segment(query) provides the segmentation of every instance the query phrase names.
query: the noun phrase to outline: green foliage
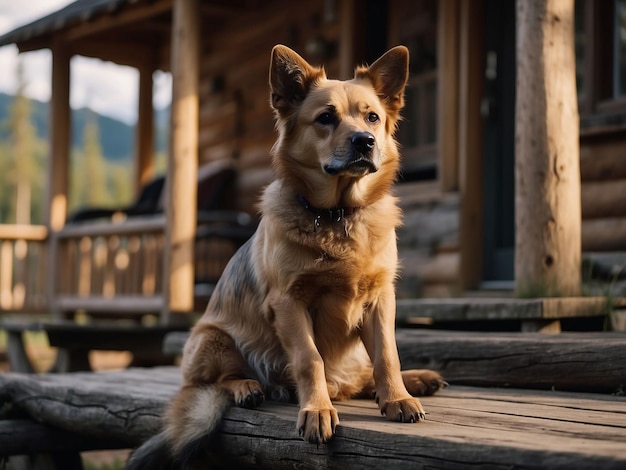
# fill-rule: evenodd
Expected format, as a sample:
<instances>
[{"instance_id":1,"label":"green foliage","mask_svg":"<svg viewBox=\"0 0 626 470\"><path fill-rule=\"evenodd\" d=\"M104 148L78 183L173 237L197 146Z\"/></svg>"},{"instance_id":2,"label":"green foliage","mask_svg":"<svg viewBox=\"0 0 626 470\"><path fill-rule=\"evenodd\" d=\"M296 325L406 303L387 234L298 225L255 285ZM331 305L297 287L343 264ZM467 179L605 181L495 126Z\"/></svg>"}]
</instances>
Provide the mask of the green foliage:
<instances>
[{"instance_id":1,"label":"green foliage","mask_svg":"<svg viewBox=\"0 0 626 470\"><path fill-rule=\"evenodd\" d=\"M41 123L34 124L40 117L42 103L32 101L23 94L26 85L20 68L18 68L18 90L11 103L1 110L0 115L5 117L0 122L0 223L43 223L46 184L48 148L47 135L40 132ZM73 111L73 119L77 113L81 115L82 138L72 140L81 144L72 148L70 160L69 212L84 207L117 207L129 204L133 200L132 163L130 158L111 158L103 154L103 140L100 135L100 123L114 120L98 116L91 110ZM131 144L127 150L129 156L133 153ZM116 140L116 136L107 140Z\"/></svg>"},{"instance_id":2,"label":"green foliage","mask_svg":"<svg viewBox=\"0 0 626 470\"><path fill-rule=\"evenodd\" d=\"M31 102L24 94L25 84L21 64L18 68L18 90L13 102L10 107L7 119L0 126L8 131L8 138L0 142L0 222L11 223L41 223L43 215L43 199L44 185L42 169L46 146L37 137L36 131L31 121Z\"/></svg>"}]
</instances>

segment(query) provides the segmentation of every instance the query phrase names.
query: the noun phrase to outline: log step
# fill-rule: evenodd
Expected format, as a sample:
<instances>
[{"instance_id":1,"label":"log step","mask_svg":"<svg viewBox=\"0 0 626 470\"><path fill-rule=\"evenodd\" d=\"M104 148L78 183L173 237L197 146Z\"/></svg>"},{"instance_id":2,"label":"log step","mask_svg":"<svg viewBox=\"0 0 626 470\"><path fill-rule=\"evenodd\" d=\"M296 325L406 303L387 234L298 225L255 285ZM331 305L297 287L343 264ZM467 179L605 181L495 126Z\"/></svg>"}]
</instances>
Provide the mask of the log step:
<instances>
[{"instance_id":1,"label":"log step","mask_svg":"<svg viewBox=\"0 0 626 470\"><path fill-rule=\"evenodd\" d=\"M562 333L554 336L538 333L488 333L403 329L398 329L396 333L398 348L403 368L430 368L439 370L449 383L471 385L615 393L624 393L626 389L626 334L609 332L595 333Z\"/></svg>"},{"instance_id":2,"label":"log step","mask_svg":"<svg viewBox=\"0 0 626 470\"><path fill-rule=\"evenodd\" d=\"M396 331L396 339L403 368L430 368L440 371L449 383L471 385L617 393L626 391L626 333L562 333L558 335L549 335L538 333L480 333L401 328ZM171 355L180 354L189 333L174 332L167 335L164 344L164 353Z\"/></svg>"}]
</instances>

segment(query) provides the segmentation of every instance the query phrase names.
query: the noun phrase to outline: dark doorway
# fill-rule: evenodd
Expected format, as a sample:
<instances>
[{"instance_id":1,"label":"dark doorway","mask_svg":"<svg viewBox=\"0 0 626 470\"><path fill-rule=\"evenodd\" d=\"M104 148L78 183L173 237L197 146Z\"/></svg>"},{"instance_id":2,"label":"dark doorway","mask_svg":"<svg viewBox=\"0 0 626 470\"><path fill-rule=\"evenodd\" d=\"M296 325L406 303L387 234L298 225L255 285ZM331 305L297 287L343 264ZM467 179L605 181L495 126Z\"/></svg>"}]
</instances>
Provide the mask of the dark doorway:
<instances>
[{"instance_id":1,"label":"dark doorway","mask_svg":"<svg viewBox=\"0 0 626 470\"><path fill-rule=\"evenodd\" d=\"M514 163L516 63L515 65L515 1L486 0L485 43L485 91L480 111L484 120L484 214L483 279L486 285L500 285L513 287L515 234L514 225Z\"/></svg>"}]
</instances>

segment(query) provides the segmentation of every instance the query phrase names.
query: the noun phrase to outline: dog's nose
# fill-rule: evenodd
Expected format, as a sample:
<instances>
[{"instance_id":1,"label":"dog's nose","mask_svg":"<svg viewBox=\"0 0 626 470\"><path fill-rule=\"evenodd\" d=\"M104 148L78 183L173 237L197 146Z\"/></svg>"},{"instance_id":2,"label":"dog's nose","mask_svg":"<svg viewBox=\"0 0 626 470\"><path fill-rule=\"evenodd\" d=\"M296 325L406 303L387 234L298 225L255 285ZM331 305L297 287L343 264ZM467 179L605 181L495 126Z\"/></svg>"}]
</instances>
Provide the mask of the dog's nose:
<instances>
[{"instance_id":1,"label":"dog's nose","mask_svg":"<svg viewBox=\"0 0 626 470\"><path fill-rule=\"evenodd\" d=\"M351 141L352 146L358 151L362 154L367 154L372 151L375 145L375 139L373 135L369 132L357 132L352 136Z\"/></svg>"}]
</instances>

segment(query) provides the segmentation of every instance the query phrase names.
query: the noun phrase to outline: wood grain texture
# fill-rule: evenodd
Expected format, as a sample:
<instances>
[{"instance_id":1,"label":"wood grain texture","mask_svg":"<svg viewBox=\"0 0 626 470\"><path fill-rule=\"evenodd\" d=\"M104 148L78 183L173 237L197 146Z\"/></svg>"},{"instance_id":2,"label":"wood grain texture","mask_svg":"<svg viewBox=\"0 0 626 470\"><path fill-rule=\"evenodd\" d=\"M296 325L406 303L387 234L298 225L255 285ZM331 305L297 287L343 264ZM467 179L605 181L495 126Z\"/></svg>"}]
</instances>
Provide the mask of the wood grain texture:
<instances>
[{"instance_id":1,"label":"wood grain texture","mask_svg":"<svg viewBox=\"0 0 626 470\"><path fill-rule=\"evenodd\" d=\"M373 468L404 468L426 466L457 468L476 466L495 468L572 468L623 468L626 463L626 401L618 397L566 393L467 388L456 386L444 391L440 395L422 399L428 414L426 422L415 424L394 423L382 418L373 401L347 401L337 405L342 420L335 438L327 445L316 447L304 443L295 432L297 409L295 405L267 403L257 410L232 409L228 411L214 447L229 465L246 463L268 468ZM90 438L119 440L130 445L135 445L158 430L162 409L179 385L180 373L176 367L147 369L131 369L119 372L62 374L38 376L17 374L0 374L0 394L45 424L78 433Z\"/></svg>"},{"instance_id":2,"label":"wood grain texture","mask_svg":"<svg viewBox=\"0 0 626 470\"><path fill-rule=\"evenodd\" d=\"M516 54L517 62L515 156L515 274L517 294L523 296L574 296L580 294L581 274L580 266L581 248L581 198L579 148L579 126L576 91L574 45L574 0L528 0L516 3L517 45Z\"/></svg>"},{"instance_id":3,"label":"wood grain texture","mask_svg":"<svg viewBox=\"0 0 626 470\"><path fill-rule=\"evenodd\" d=\"M620 390L626 383L626 335L619 333L564 333L557 335L547 335L539 333L502 333L434 332L403 329L396 332L399 352L403 368L432 368L440 371L450 383L471 385L584 391L607 392L611 393Z\"/></svg>"},{"instance_id":4,"label":"wood grain texture","mask_svg":"<svg viewBox=\"0 0 626 470\"><path fill-rule=\"evenodd\" d=\"M626 336L622 333L564 333L557 335L548 335L540 333L480 333L408 329L404 328L396 330L396 340L403 369L430 368L440 371L449 383L463 385L549 389L576 391L616 392L626 384ZM167 334L163 352L171 355L180 354L188 334L183 332Z\"/></svg>"}]
</instances>

